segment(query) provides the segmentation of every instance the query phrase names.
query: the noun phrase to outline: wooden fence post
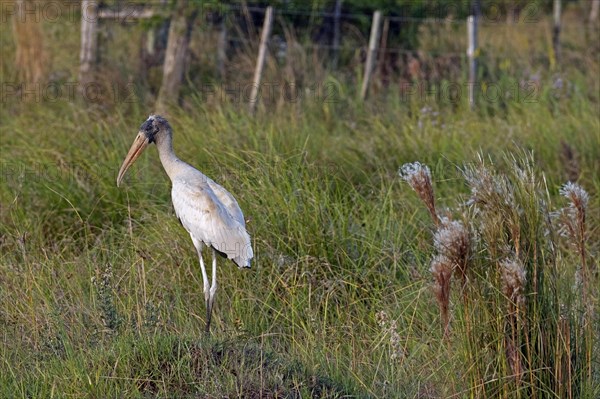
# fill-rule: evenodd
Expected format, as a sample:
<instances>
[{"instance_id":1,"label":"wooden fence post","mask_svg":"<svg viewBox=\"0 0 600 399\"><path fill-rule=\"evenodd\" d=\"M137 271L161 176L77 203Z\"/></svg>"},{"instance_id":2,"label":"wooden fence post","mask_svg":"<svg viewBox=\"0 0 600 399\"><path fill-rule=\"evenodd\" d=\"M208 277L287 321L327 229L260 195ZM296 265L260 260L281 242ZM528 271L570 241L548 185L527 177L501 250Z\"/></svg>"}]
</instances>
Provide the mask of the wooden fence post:
<instances>
[{"instance_id":1,"label":"wooden fence post","mask_svg":"<svg viewBox=\"0 0 600 399\"><path fill-rule=\"evenodd\" d=\"M217 62L217 66L219 74L220 79L223 80L225 79L225 67L227 55L227 28L226 17L224 13L221 17L221 21L220 23L218 37Z\"/></svg>"},{"instance_id":2,"label":"wooden fence post","mask_svg":"<svg viewBox=\"0 0 600 399\"><path fill-rule=\"evenodd\" d=\"M374 12L373 17L371 30L368 50L366 63L362 85L361 94L361 99L364 100L367 95L369 83L375 60L375 53L377 49L381 16L381 12L378 10Z\"/></svg>"},{"instance_id":3,"label":"wooden fence post","mask_svg":"<svg viewBox=\"0 0 600 399\"><path fill-rule=\"evenodd\" d=\"M166 114L168 105L178 102L179 93L184 74L185 59L189 50L189 46L193 24L199 12L196 5L189 1L181 1L176 3L176 7L172 15L169 30L167 44L163 66L163 76L155 106L156 113Z\"/></svg>"},{"instance_id":4,"label":"wooden fence post","mask_svg":"<svg viewBox=\"0 0 600 399\"><path fill-rule=\"evenodd\" d=\"M469 65L468 82L468 91L469 105L470 109L474 109L476 100L475 88L477 77L477 54L478 50L477 35L477 15L470 15L467 19L467 24L468 42L467 53Z\"/></svg>"},{"instance_id":5,"label":"wooden fence post","mask_svg":"<svg viewBox=\"0 0 600 399\"><path fill-rule=\"evenodd\" d=\"M381 78L384 73L386 49L387 49L387 42L389 33L389 29L390 21L388 17L384 18L383 27L381 38L378 61L378 72Z\"/></svg>"},{"instance_id":6,"label":"wooden fence post","mask_svg":"<svg viewBox=\"0 0 600 399\"><path fill-rule=\"evenodd\" d=\"M256 104L258 99L259 89L261 81L262 73L266 56L267 46L272 25L273 13L273 9L270 5L266 10L262 31L258 57L253 82L251 96L249 99L249 109L252 114L255 112Z\"/></svg>"},{"instance_id":7,"label":"wooden fence post","mask_svg":"<svg viewBox=\"0 0 600 399\"><path fill-rule=\"evenodd\" d=\"M600 9L600 0L592 0L590 12L589 17L589 21L590 23L595 22L598 18L599 13Z\"/></svg>"},{"instance_id":8,"label":"wooden fence post","mask_svg":"<svg viewBox=\"0 0 600 399\"><path fill-rule=\"evenodd\" d=\"M86 86L93 81L95 65L97 59L98 37L98 1L94 0L82 0L81 7L81 42L80 55L79 80L79 90L84 94Z\"/></svg>"},{"instance_id":9,"label":"wooden fence post","mask_svg":"<svg viewBox=\"0 0 600 399\"><path fill-rule=\"evenodd\" d=\"M332 69L337 69L339 55L340 39L340 21L342 4L343 0L336 0L336 3L334 13L333 43L332 65Z\"/></svg>"},{"instance_id":10,"label":"wooden fence post","mask_svg":"<svg viewBox=\"0 0 600 399\"><path fill-rule=\"evenodd\" d=\"M35 95L35 101L40 101L41 97L41 90L33 90L33 86L41 84L45 81L47 77L49 56L43 44L46 39L42 30L43 17L40 15L42 11L32 0L14 0L15 12L12 17L13 35L14 42L16 46L15 57L15 69L17 72L17 77L20 82L28 85L27 91L32 90Z\"/></svg>"},{"instance_id":11,"label":"wooden fence post","mask_svg":"<svg viewBox=\"0 0 600 399\"><path fill-rule=\"evenodd\" d=\"M560 42L561 20L561 0L554 0L553 5L553 31L552 38L554 57L557 64L560 60Z\"/></svg>"}]
</instances>

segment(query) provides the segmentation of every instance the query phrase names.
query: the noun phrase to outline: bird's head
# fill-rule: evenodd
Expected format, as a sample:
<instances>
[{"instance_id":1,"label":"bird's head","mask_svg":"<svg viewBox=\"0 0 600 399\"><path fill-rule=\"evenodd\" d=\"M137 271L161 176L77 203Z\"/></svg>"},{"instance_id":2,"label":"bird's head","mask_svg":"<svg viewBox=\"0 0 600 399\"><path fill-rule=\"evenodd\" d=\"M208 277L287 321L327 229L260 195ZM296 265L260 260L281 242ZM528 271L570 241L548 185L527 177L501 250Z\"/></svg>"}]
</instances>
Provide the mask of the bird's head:
<instances>
[{"instance_id":1,"label":"bird's head","mask_svg":"<svg viewBox=\"0 0 600 399\"><path fill-rule=\"evenodd\" d=\"M162 139L166 135L171 135L171 128L168 121L160 115L150 115L146 121L141 125L139 131L124 160L119 171L117 179L117 186L119 186L127 170L141 154L148 145Z\"/></svg>"}]
</instances>

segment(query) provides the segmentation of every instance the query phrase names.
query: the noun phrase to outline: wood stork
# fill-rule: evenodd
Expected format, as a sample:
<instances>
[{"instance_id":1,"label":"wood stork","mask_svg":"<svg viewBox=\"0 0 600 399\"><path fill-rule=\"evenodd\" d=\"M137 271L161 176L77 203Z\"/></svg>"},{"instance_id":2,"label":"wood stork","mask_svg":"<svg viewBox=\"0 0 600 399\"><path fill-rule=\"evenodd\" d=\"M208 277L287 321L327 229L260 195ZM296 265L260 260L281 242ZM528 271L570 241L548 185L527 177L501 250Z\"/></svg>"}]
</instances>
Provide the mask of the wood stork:
<instances>
[{"instance_id":1,"label":"wood stork","mask_svg":"<svg viewBox=\"0 0 600 399\"><path fill-rule=\"evenodd\" d=\"M201 269L206 307L206 333L210 331L211 316L217 288L217 254L233 260L239 268L249 268L253 254L250 237L246 230L243 214L236 200L229 192L192 166L178 159L173 150L172 143L172 128L166 119L157 115L150 115L140 128L137 136L124 160L117 177L117 186L119 186L126 172L147 146L152 143L156 144L161 163L172 183L172 200L175 212L181 223L190 235L197 252ZM205 245L212 250L212 282L209 281L202 254Z\"/></svg>"}]
</instances>

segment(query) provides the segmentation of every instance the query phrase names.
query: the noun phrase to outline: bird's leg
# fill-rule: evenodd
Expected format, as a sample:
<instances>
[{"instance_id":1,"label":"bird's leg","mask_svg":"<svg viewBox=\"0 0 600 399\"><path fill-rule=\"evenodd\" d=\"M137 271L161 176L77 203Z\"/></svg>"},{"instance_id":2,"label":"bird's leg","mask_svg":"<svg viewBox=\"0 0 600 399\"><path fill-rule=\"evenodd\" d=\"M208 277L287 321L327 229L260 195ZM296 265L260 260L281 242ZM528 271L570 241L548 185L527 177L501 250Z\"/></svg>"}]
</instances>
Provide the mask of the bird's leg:
<instances>
[{"instance_id":1,"label":"bird's leg","mask_svg":"<svg viewBox=\"0 0 600 399\"><path fill-rule=\"evenodd\" d=\"M203 281L203 290L205 298L206 303L208 304L209 299L210 295L210 289L209 280L206 269L204 264L202 255L201 250L198 251L200 266L201 266L201 270Z\"/></svg>"},{"instance_id":2,"label":"bird's leg","mask_svg":"<svg viewBox=\"0 0 600 399\"><path fill-rule=\"evenodd\" d=\"M204 291L207 319L206 330L207 334L209 332L210 316L210 289L209 280L202 256L202 248L200 245L197 249L201 270L203 281L203 293Z\"/></svg>"},{"instance_id":3,"label":"bird's leg","mask_svg":"<svg viewBox=\"0 0 600 399\"><path fill-rule=\"evenodd\" d=\"M212 311L216 295L217 285L217 280L216 276L217 272L217 257L216 250L212 249L212 283L210 287L209 294L209 298L207 301L207 317L206 332L209 333Z\"/></svg>"}]
</instances>

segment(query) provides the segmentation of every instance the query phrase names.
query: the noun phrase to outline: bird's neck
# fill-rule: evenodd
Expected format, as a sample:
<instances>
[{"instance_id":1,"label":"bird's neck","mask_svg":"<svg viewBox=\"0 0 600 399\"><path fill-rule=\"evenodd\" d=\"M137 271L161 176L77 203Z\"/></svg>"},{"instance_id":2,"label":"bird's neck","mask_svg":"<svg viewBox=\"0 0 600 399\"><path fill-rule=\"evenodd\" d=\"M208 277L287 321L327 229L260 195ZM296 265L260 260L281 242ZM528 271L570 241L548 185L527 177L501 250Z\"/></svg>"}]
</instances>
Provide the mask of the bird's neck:
<instances>
[{"instance_id":1,"label":"bird's neck","mask_svg":"<svg viewBox=\"0 0 600 399\"><path fill-rule=\"evenodd\" d=\"M161 162L165 171L170 178L173 179L177 168L177 166L180 161L175 154L173 149L172 142L172 134L164 134L156 137L156 144Z\"/></svg>"}]
</instances>

